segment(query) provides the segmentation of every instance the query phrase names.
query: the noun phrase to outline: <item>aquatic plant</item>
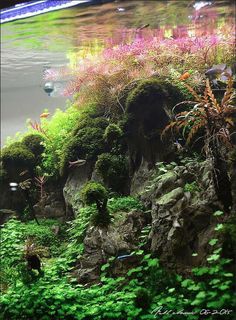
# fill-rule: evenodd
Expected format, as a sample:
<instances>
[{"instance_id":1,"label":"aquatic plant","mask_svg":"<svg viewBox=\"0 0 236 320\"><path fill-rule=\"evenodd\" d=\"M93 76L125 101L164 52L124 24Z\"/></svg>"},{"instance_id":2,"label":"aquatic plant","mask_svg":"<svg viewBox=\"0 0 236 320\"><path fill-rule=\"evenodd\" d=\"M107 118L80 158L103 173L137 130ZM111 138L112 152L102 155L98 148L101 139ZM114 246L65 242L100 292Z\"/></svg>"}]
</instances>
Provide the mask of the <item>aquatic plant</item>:
<instances>
[{"instance_id":1,"label":"aquatic plant","mask_svg":"<svg viewBox=\"0 0 236 320\"><path fill-rule=\"evenodd\" d=\"M139 258L139 264L127 270L125 276L112 277L109 272L116 261L116 256L111 257L101 268L101 283L90 286L77 285L77 279L68 275L67 271L70 269L78 253L78 239L83 239L81 225L88 226L83 217L92 212L82 213L82 220L79 214L68 231L72 235L62 255L53 259L44 259L44 277L39 277L25 283L20 272L25 236L23 230L27 230L29 224L25 225L18 221L12 220L6 223L2 229L2 244L0 253L1 271L1 284L4 292L0 297L1 304L0 315L3 319L11 319L15 320L23 317L33 319L47 319L54 318L65 319L69 317L73 320L98 319L146 319L155 320L159 314L166 311L161 317L165 320L170 320L183 310L191 310L191 314L186 315L189 320L198 320L200 311L205 315L208 310L219 310L230 319L234 319L233 310L235 306L234 275L230 270L231 260L223 257L222 250L218 240L219 236L215 235L209 242L208 247L209 253L206 264L192 269L191 275L185 277L169 272L162 267L158 259L153 257L150 253L140 249L134 250L131 254ZM50 234L45 221L43 225L38 226L34 223L30 223L31 234L34 229L37 239L40 234ZM217 233L221 233L223 226L219 223L215 228ZM213 320L216 315L210 315L208 319ZM47 244L51 247L51 242Z\"/></svg>"},{"instance_id":2,"label":"aquatic plant","mask_svg":"<svg viewBox=\"0 0 236 320\"><path fill-rule=\"evenodd\" d=\"M219 148L225 153L227 150L232 148L232 145L230 135L230 131L234 126L234 119L233 117L236 113L236 107L232 104L235 94L233 87L233 80L230 78L227 85L226 91L223 98L219 104L213 93L208 78L206 81L206 86L203 97L201 96L193 90L190 86L186 85L186 86L195 98L195 101L185 101L176 105L174 109L183 104L188 105L193 104L193 106L190 110L181 112L175 115L175 119L168 124L162 134L165 135L170 130L178 132L182 131L187 144L191 143L201 129L204 129L204 136L202 137L204 140L204 150L207 156L212 152L212 147ZM223 146L224 151L222 149Z\"/></svg>"},{"instance_id":3,"label":"aquatic plant","mask_svg":"<svg viewBox=\"0 0 236 320\"><path fill-rule=\"evenodd\" d=\"M205 73L206 68L216 63L232 63L232 59L235 41L232 34L224 32L220 35L212 35L197 37L183 37L175 39L171 38L167 39L153 37L146 39L136 39L132 42L128 44L123 44L110 48L106 48L100 55L93 58L86 58L79 61L75 69L68 71L74 78L69 84L65 91L65 95L72 95L79 92L79 94L76 98L76 103L80 108L85 102L94 101L105 109L108 114L120 113L124 112L123 99L126 93L126 89L140 79L146 79L154 75L159 78L164 76L172 82L178 82L179 76L188 70L193 70L191 77L187 81L193 87L200 86L202 81L201 74Z\"/></svg>"},{"instance_id":4,"label":"aquatic plant","mask_svg":"<svg viewBox=\"0 0 236 320\"><path fill-rule=\"evenodd\" d=\"M2 165L5 170L6 170L9 175L13 174L14 178L16 178L20 172L24 170L29 170L27 171L32 172L36 164L36 159L34 155L30 150L26 148L26 146L19 142L16 142L2 149L1 154Z\"/></svg>"},{"instance_id":5,"label":"aquatic plant","mask_svg":"<svg viewBox=\"0 0 236 320\"><path fill-rule=\"evenodd\" d=\"M43 176L39 176L34 178L36 187L38 187L40 191L40 196L41 200L43 198L44 190L44 186L46 182L46 178L43 174Z\"/></svg>"},{"instance_id":6,"label":"aquatic plant","mask_svg":"<svg viewBox=\"0 0 236 320\"><path fill-rule=\"evenodd\" d=\"M43 144L44 140L45 140L43 136L38 134L27 134L22 140L22 145L23 143L26 147L28 149L34 154L38 162L41 160L41 156L45 149L45 148Z\"/></svg>"},{"instance_id":7,"label":"aquatic plant","mask_svg":"<svg viewBox=\"0 0 236 320\"><path fill-rule=\"evenodd\" d=\"M41 124L40 124L45 133L46 131L46 137L44 136L43 144L44 150L42 157L42 161L41 166L43 171L49 175L55 177L59 175L59 168L60 160L62 156L63 152L63 147L71 137L74 128L77 124L80 116L80 112L72 105L68 105L65 111L57 109L53 115L50 119L46 118L41 120Z\"/></svg>"},{"instance_id":8,"label":"aquatic plant","mask_svg":"<svg viewBox=\"0 0 236 320\"><path fill-rule=\"evenodd\" d=\"M101 225L105 226L110 223L111 219L111 216L107 207L108 198L108 194L106 189L101 184L96 182L91 181L84 185L80 192L80 196L83 203L88 205L95 204L96 204L97 210L97 214L94 215L93 220L96 225Z\"/></svg>"},{"instance_id":9,"label":"aquatic plant","mask_svg":"<svg viewBox=\"0 0 236 320\"><path fill-rule=\"evenodd\" d=\"M232 78L230 78L223 98L219 103L213 94L208 78L206 81L206 87L203 95L202 96L197 93L190 87L186 85L189 90L195 98L195 101L185 101L175 106L175 108L181 105L193 105L193 107L189 110L178 113L175 117L175 119L168 124L162 133L162 137L170 130L174 133L182 132L184 140L186 138L186 144L190 144L202 138L204 144L203 149L207 158L211 159L213 164L213 175L215 187L218 197L223 203L227 211L232 203L232 199L229 180L226 163L228 153L233 147L231 140L232 129L234 129L235 123L236 108L233 103L235 95Z\"/></svg>"},{"instance_id":10,"label":"aquatic plant","mask_svg":"<svg viewBox=\"0 0 236 320\"><path fill-rule=\"evenodd\" d=\"M109 153L104 153L100 155L99 155L95 165L95 168L100 175L101 175L104 181L104 182L108 188L111 188L111 190L121 194L125 191L129 175L128 166L128 162L125 156L119 155L113 155Z\"/></svg>"}]
</instances>

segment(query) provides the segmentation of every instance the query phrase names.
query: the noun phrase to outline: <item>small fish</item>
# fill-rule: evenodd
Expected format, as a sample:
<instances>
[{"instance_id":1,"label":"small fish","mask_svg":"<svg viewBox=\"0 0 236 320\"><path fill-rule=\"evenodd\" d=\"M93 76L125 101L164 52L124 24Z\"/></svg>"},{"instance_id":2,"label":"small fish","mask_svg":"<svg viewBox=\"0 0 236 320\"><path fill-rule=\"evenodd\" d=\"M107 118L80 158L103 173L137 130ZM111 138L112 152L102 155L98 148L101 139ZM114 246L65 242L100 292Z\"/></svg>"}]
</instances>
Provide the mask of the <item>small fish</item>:
<instances>
[{"instance_id":1,"label":"small fish","mask_svg":"<svg viewBox=\"0 0 236 320\"><path fill-rule=\"evenodd\" d=\"M178 141L177 139L174 143L175 148L176 146L177 151L182 151L183 149L183 147Z\"/></svg>"},{"instance_id":2,"label":"small fish","mask_svg":"<svg viewBox=\"0 0 236 320\"><path fill-rule=\"evenodd\" d=\"M191 76L189 72L185 72L185 73L181 75L179 79L182 80L182 81L187 79Z\"/></svg>"},{"instance_id":3,"label":"small fish","mask_svg":"<svg viewBox=\"0 0 236 320\"><path fill-rule=\"evenodd\" d=\"M226 68L222 74L221 73L220 80L225 81L227 81L231 76L232 78L233 73L231 68L229 67L227 68Z\"/></svg>"},{"instance_id":4,"label":"small fish","mask_svg":"<svg viewBox=\"0 0 236 320\"><path fill-rule=\"evenodd\" d=\"M40 117L41 118L46 118L51 114L49 112L45 112L41 114Z\"/></svg>"},{"instance_id":5,"label":"small fish","mask_svg":"<svg viewBox=\"0 0 236 320\"><path fill-rule=\"evenodd\" d=\"M69 168L77 166L78 167L83 165L87 162L85 161L87 160L79 159L75 161L69 161Z\"/></svg>"},{"instance_id":6,"label":"small fish","mask_svg":"<svg viewBox=\"0 0 236 320\"><path fill-rule=\"evenodd\" d=\"M120 260L126 259L132 257L134 257L130 254L126 255L118 256L117 259Z\"/></svg>"},{"instance_id":7,"label":"small fish","mask_svg":"<svg viewBox=\"0 0 236 320\"><path fill-rule=\"evenodd\" d=\"M226 68L226 64L222 64L220 65L213 65L212 68L208 69L205 73L206 77L210 79L208 80L213 80L219 78L225 70Z\"/></svg>"},{"instance_id":8,"label":"small fish","mask_svg":"<svg viewBox=\"0 0 236 320\"><path fill-rule=\"evenodd\" d=\"M20 175L21 176L26 175L24 174L28 173L28 170L25 170L21 172Z\"/></svg>"},{"instance_id":9,"label":"small fish","mask_svg":"<svg viewBox=\"0 0 236 320\"><path fill-rule=\"evenodd\" d=\"M149 27L149 24L146 24L136 29L137 31L142 30L145 28Z\"/></svg>"},{"instance_id":10,"label":"small fish","mask_svg":"<svg viewBox=\"0 0 236 320\"><path fill-rule=\"evenodd\" d=\"M206 6L208 6L212 4L213 3L209 1L209 2L204 1L200 1L200 2L195 3L193 6L196 11L197 11Z\"/></svg>"}]
</instances>

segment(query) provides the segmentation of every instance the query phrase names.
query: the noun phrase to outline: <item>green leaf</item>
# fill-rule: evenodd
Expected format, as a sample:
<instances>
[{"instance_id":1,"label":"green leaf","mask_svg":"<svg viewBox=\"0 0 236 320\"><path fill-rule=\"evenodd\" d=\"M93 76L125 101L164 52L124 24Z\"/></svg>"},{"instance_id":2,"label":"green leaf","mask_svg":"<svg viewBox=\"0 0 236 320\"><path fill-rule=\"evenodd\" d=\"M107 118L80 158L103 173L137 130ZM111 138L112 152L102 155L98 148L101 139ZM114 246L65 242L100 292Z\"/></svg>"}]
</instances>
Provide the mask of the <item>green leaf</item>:
<instances>
[{"instance_id":1,"label":"green leaf","mask_svg":"<svg viewBox=\"0 0 236 320\"><path fill-rule=\"evenodd\" d=\"M229 285L222 285L218 287L220 288L219 289L223 291L229 289L230 288Z\"/></svg>"},{"instance_id":2,"label":"green leaf","mask_svg":"<svg viewBox=\"0 0 236 320\"><path fill-rule=\"evenodd\" d=\"M158 259L152 259L148 260L148 266L151 267L158 266Z\"/></svg>"},{"instance_id":3,"label":"green leaf","mask_svg":"<svg viewBox=\"0 0 236 320\"><path fill-rule=\"evenodd\" d=\"M215 261L219 260L220 256L219 254L213 254L206 259L210 262L211 261Z\"/></svg>"},{"instance_id":4,"label":"green leaf","mask_svg":"<svg viewBox=\"0 0 236 320\"><path fill-rule=\"evenodd\" d=\"M225 273L224 276L227 277L233 277L233 273Z\"/></svg>"},{"instance_id":5,"label":"green leaf","mask_svg":"<svg viewBox=\"0 0 236 320\"><path fill-rule=\"evenodd\" d=\"M209 268L207 267L198 267L200 268L195 268L192 270L195 275L200 276L204 274L207 274L209 272Z\"/></svg>"},{"instance_id":6,"label":"green leaf","mask_svg":"<svg viewBox=\"0 0 236 320\"><path fill-rule=\"evenodd\" d=\"M217 225L214 230L217 231L219 231L223 229L223 224L217 224Z\"/></svg>"},{"instance_id":7,"label":"green leaf","mask_svg":"<svg viewBox=\"0 0 236 320\"><path fill-rule=\"evenodd\" d=\"M101 267L101 271L103 271L107 269L110 265L111 264L107 263L105 264Z\"/></svg>"},{"instance_id":8,"label":"green leaf","mask_svg":"<svg viewBox=\"0 0 236 320\"><path fill-rule=\"evenodd\" d=\"M219 210L217 211L212 215L215 216L220 216L224 214L222 211Z\"/></svg>"},{"instance_id":9,"label":"green leaf","mask_svg":"<svg viewBox=\"0 0 236 320\"><path fill-rule=\"evenodd\" d=\"M196 298L199 299L205 299L206 297L206 293L204 291L200 291L197 295Z\"/></svg>"},{"instance_id":10,"label":"green leaf","mask_svg":"<svg viewBox=\"0 0 236 320\"><path fill-rule=\"evenodd\" d=\"M211 239L209 242L210 245L213 246L218 242L218 239Z\"/></svg>"}]
</instances>

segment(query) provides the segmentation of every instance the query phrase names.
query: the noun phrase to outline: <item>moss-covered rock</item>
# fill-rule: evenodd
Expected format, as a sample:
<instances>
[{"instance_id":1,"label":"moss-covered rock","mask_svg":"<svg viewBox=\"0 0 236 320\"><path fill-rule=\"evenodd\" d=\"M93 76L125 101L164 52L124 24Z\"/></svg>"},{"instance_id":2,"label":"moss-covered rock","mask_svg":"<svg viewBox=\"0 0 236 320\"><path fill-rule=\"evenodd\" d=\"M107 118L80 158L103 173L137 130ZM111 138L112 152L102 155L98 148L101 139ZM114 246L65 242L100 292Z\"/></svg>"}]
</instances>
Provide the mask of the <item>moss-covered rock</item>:
<instances>
[{"instance_id":1,"label":"moss-covered rock","mask_svg":"<svg viewBox=\"0 0 236 320\"><path fill-rule=\"evenodd\" d=\"M18 174L19 176L20 171L27 170L32 173L36 164L36 159L33 153L22 144L17 142L12 144L7 147L4 148L1 153L1 157L3 169L5 169L7 173L10 177L14 177L15 176L16 179Z\"/></svg>"},{"instance_id":2,"label":"moss-covered rock","mask_svg":"<svg viewBox=\"0 0 236 320\"><path fill-rule=\"evenodd\" d=\"M114 191L121 194L125 192L129 175L128 168L128 162L126 157L119 155L113 155L109 153L105 153L98 156L98 159L96 163L95 168L97 171L102 177L105 184Z\"/></svg>"},{"instance_id":3,"label":"moss-covered rock","mask_svg":"<svg viewBox=\"0 0 236 320\"><path fill-rule=\"evenodd\" d=\"M147 161L150 166L154 166L155 161L164 161L172 149L161 141L161 133L170 120L168 115L175 104L183 100L183 96L179 89L165 80L152 78L147 80L140 81L139 83L129 94L126 101L126 119L124 125L124 132L128 143L130 156L131 172L135 172L139 167L143 161Z\"/></svg>"},{"instance_id":4,"label":"moss-covered rock","mask_svg":"<svg viewBox=\"0 0 236 320\"><path fill-rule=\"evenodd\" d=\"M44 151L45 147L44 149L43 143L44 139L41 135L37 134L29 134L23 138L22 143L28 149L35 155L36 159L39 159L41 155Z\"/></svg>"},{"instance_id":5,"label":"moss-covered rock","mask_svg":"<svg viewBox=\"0 0 236 320\"><path fill-rule=\"evenodd\" d=\"M177 102L181 101L181 94L178 89L167 82L162 80L152 79L148 79L140 82L138 86L133 90L129 93L126 103L126 110L128 117L128 131L142 131L147 138L151 138L157 134L164 128L167 123L169 119L166 110L172 108Z\"/></svg>"},{"instance_id":6,"label":"moss-covered rock","mask_svg":"<svg viewBox=\"0 0 236 320\"><path fill-rule=\"evenodd\" d=\"M87 127L93 127L100 128L105 130L109 123L108 121L103 115L95 106L91 106L84 110L83 113L82 113L77 126L74 130L73 134L74 136L78 134L79 130L80 130Z\"/></svg>"},{"instance_id":7,"label":"moss-covered rock","mask_svg":"<svg viewBox=\"0 0 236 320\"><path fill-rule=\"evenodd\" d=\"M63 155L60 164L60 173L62 176L66 172L66 168L70 161L74 161L78 159L78 158L82 159L91 160L96 160L97 155L101 153L104 149L103 130L99 128L94 128L89 127L79 130L77 135L72 137L66 144L63 149Z\"/></svg>"},{"instance_id":8,"label":"moss-covered rock","mask_svg":"<svg viewBox=\"0 0 236 320\"><path fill-rule=\"evenodd\" d=\"M65 175L68 165L69 161L74 161L78 159L78 158L92 161L96 161L98 155L105 151L105 142L103 137L105 129L108 125L108 120L104 118L92 118L93 114L85 113L85 116L79 124L72 137L68 140L64 146L60 163L60 174Z\"/></svg>"},{"instance_id":9,"label":"moss-covered rock","mask_svg":"<svg viewBox=\"0 0 236 320\"><path fill-rule=\"evenodd\" d=\"M117 125L113 123L106 127L106 129L104 133L104 139L108 144L117 143L122 136L123 133L120 127Z\"/></svg>"},{"instance_id":10,"label":"moss-covered rock","mask_svg":"<svg viewBox=\"0 0 236 320\"><path fill-rule=\"evenodd\" d=\"M110 223L111 219L111 217L108 208L107 209L108 194L107 190L101 184L96 182L90 181L83 187L80 193L81 200L87 205L96 204L97 209L97 213L92 219L95 225L100 225L105 226Z\"/></svg>"}]
</instances>

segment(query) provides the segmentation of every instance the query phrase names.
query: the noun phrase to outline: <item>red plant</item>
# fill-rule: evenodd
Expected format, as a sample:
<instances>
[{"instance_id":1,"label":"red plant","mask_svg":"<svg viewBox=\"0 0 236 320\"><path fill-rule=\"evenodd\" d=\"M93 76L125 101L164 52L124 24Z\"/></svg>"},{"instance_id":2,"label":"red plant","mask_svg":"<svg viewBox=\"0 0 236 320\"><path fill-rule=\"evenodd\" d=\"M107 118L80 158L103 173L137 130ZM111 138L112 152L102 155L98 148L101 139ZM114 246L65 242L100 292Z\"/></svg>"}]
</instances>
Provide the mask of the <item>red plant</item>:
<instances>
[{"instance_id":1,"label":"red plant","mask_svg":"<svg viewBox=\"0 0 236 320\"><path fill-rule=\"evenodd\" d=\"M35 184L38 188L39 186L40 192L40 197L42 200L44 192L43 188L45 183L46 183L46 178L43 174L43 176L39 176L34 178L35 180Z\"/></svg>"}]
</instances>

